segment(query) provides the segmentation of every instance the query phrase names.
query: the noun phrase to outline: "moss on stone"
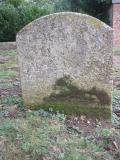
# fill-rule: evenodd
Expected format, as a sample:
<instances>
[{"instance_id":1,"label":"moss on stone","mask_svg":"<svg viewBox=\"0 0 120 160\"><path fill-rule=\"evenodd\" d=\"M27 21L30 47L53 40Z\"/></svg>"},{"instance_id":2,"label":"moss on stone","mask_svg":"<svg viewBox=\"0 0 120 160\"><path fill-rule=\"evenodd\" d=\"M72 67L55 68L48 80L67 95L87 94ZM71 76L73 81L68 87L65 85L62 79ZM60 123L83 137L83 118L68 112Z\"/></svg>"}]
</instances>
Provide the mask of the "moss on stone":
<instances>
[{"instance_id":1,"label":"moss on stone","mask_svg":"<svg viewBox=\"0 0 120 160\"><path fill-rule=\"evenodd\" d=\"M71 113L78 115L78 116L84 114L88 116L93 117L108 119L111 119L111 113L110 109L106 106L107 107L104 107L97 105L96 106L92 104L86 103L82 103L81 101L81 103L74 100L75 101L65 101L61 102L63 101L50 102L44 103L40 105L37 105L31 106L31 109L37 110L38 108L42 108L46 110L49 110L51 108L55 111L65 112L63 113L68 114L73 114Z\"/></svg>"},{"instance_id":2,"label":"moss on stone","mask_svg":"<svg viewBox=\"0 0 120 160\"><path fill-rule=\"evenodd\" d=\"M64 77L57 80L55 85L54 86L54 90L55 90L49 97L45 97L44 100L45 102L49 101L47 102L53 101L57 101L62 100L60 101L69 100L67 101L75 99L77 101L81 102L94 103L92 104L96 103L100 105L110 105L111 103L111 99L107 93L103 90L98 89L95 87L94 87L91 89L90 90L80 89L75 85L72 84L72 81L69 76L64 76Z\"/></svg>"},{"instance_id":3,"label":"moss on stone","mask_svg":"<svg viewBox=\"0 0 120 160\"><path fill-rule=\"evenodd\" d=\"M100 21L96 19L91 17L90 19L89 17L89 23L93 25L95 26L93 27L97 27L95 28L100 29L102 25L101 21Z\"/></svg>"},{"instance_id":4,"label":"moss on stone","mask_svg":"<svg viewBox=\"0 0 120 160\"><path fill-rule=\"evenodd\" d=\"M56 112L56 110L63 111L67 114L75 113L76 114L81 115L79 114L84 114L97 117L102 117L108 119L112 118L111 117L111 111L110 107L111 103L111 99L107 93L103 90L98 89L95 87L89 90L81 89L79 89L76 85L72 84L72 79L68 76L64 76L64 77L57 80L53 88L54 88L53 94L52 92L49 97L44 97L43 102L42 104L34 105L31 106L31 109L34 109L43 108L47 110L50 108L53 108Z\"/></svg>"}]
</instances>

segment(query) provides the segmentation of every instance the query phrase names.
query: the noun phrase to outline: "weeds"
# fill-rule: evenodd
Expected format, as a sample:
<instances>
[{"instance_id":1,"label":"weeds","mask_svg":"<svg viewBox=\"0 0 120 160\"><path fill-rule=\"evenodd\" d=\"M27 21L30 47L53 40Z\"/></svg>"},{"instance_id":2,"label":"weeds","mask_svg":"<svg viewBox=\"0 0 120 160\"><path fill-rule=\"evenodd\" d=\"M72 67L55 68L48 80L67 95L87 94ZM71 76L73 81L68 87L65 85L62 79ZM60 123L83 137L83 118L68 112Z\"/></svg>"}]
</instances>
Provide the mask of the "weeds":
<instances>
[{"instance_id":1,"label":"weeds","mask_svg":"<svg viewBox=\"0 0 120 160\"><path fill-rule=\"evenodd\" d=\"M16 56L17 53L16 50L4 50L6 51L2 50L0 51L0 55L5 56Z\"/></svg>"},{"instance_id":2,"label":"weeds","mask_svg":"<svg viewBox=\"0 0 120 160\"><path fill-rule=\"evenodd\" d=\"M95 131L96 139L100 137L101 135L102 139L101 138L102 143L99 145L91 136L91 140L87 137L83 137L79 134L69 133L65 125L64 124L64 120L63 120L66 117L62 114L58 113L54 115L53 116L50 112L51 117L45 117L41 115L39 115L40 111L39 110L38 114L34 113L30 114L27 114L26 119L20 118L22 119L7 119L1 120L0 127L0 137L5 140L4 147L4 151L2 151L2 156L3 154L4 159L8 158L8 160L14 160L13 156L14 157L18 160L22 160L26 158L26 157L30 157L31 160L35 160L40 159L42 160L46 158L57 160L95 160L97 155L97 153L101 153L101 156L104 152L104 155L107 159L112 160L113 158L107 151L106 153L104 147L108 145L108 144L107 140L111 133L108 129L104 129L98 134L99 133ZM19 153L18 154L17 157L15 156L15 152ZM97 159L101 160L102 156ZM62 121L61 122L61 118L62 116Z\"/></svg>"},{"instance_id":3,"label":"weeds","mask_svg":"<svg viewBox=\"0 0 120 160\"><path fill-rule=\"evenodd\" d=\"M14 86L13 83L9 82L3 82L5 83L0 83L0 89L5 89L12 88Z\"/></svg>"},{"instance_id":4,"label":"weeds","mask_svg":"<svg viewBox=\"0 0 120 160\"><path fill-rule=\"evenodd\" d=\"M24 106L23 100L22 97L18 96L8 96L10 97L5 97L1 98L0 103L0 104L9 106L13 105L17 105L19 108L23 108Z\"/></svg>"},{"instance_id":5,"label":"weeds","mask_svg":"<svg viewBox=\"0 0 120 160\"><path fill-rule=\"evenodd\" d=\"M16 76L16 72L14 71L9 71L11 72L6 71L2 71L4 72L0 71L0 79L5 78L3 79L12 77Z\"/></svg>"}]
</instances>

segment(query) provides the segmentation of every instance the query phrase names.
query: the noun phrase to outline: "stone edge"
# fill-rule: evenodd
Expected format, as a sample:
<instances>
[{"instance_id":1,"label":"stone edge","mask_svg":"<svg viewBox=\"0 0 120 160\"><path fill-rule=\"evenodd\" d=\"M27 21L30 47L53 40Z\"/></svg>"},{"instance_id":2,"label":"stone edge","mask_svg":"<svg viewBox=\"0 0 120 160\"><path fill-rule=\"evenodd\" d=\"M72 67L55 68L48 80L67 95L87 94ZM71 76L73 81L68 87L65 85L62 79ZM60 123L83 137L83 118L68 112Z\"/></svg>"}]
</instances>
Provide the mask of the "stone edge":
<instances>
[{"instance_id":1,"label":"stone edge","mask_svg":"<svg viewBox=\"0 0 120 160\"><path fill-rule=\"evenodd\" d=\"M17 40L17 35L18 37L20 33L21 34L23 32L25 31L23 30L28 30L31 26L32 25L37 22L37 21L42 20L46 18L50 18L59 15L57 16L62 15L74 15L82 17L80 16L85 17L87 17L88 19L88 17L93 19L99 22L101 22L102 25L108 28L109 31L113 31L113 29L105 23L94 17L89 15L75 12L58 12L60 13L55 13L44 16L41 17L31 22L24 27L17 33L16 38L16 42Z\"/></svg>"}]
</instances>

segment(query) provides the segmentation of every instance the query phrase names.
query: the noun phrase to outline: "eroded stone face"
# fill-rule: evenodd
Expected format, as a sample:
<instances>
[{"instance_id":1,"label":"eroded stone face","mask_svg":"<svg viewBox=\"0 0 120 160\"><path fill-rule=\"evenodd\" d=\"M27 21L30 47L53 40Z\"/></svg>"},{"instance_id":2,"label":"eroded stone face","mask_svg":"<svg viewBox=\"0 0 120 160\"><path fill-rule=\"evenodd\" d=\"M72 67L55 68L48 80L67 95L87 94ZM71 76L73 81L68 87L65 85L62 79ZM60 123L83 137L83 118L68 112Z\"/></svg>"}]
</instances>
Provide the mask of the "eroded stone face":
<instances>
[{"instance_id":1,"label":"eroded stone face","mask_svg":"<svg viewBox=\"0 0 120 160\"><path fill-rule=\"evenodd\" d=\"M81 113L92 113L96 114L96 111L100 110L101 114L99 115L101 116L103 112L106 117L110 117L111 113L111 96L112 82L111 78L112 64L112 29L108 26L102 22L90 16L76 13L71 13L58 13L43 17L36 20L31 23L25 27L18 33L17 38L17 46L19 55L20 71L21 75L22 91L25 104L31 108L40 107L47 109L51 107L58 110L58 109L63 110L68 113L74 112ZM64 85L60 85L56 84L61 80L63 80ZM101 99L100 97L107 97L106 101L105 98Z\"/></svg>"}]
</instances>

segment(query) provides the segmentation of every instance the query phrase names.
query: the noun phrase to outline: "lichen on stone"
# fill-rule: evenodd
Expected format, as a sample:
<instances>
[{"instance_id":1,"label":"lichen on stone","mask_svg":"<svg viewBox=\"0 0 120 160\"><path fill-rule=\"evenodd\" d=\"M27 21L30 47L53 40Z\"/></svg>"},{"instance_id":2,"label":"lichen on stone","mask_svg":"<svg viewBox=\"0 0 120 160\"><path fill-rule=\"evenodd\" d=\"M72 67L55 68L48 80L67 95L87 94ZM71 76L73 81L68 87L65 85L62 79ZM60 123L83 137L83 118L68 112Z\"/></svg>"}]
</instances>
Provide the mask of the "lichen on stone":
<instances>
[{"instance_id":1,"label":"lichen on stone","mask_svg":"<svg viewBox=\"0 0 120 160\"><path fill-rule=\"evenodd\" d=\"M96 18L91 17L91 18L88 19L88 22L93 25L95 26L93 27L97 27L95 28L100 29L102 25L101 21L96 19Z\"/></svg>"},{"instance_id":2,"label":"lichen on stone","mask_svg":"<svg viewBox=\"0 0 120 160\"><path fill-rule=\"evenodd\" d=\"M82 114L93 115L98 117L100 116L106 118L111 117L111 112L108 106L112 105L111 104L111 99L107 93L103 90L97 89L97 87L92 88L89 90L81 89L72 83L72 78L71 80L70 76L65 76L63 77L58 79L55 84L53 88L54 88L53 92L48 97L44 97L43 102L41 106L45 109L54 108L52 109L58 110L62 110L66 112L64 113L73 113Z\"/></svg>"},{"instance_id":3,"label":"lichen on stone","mask_svg":"<svg viewBox=\"0 0 120 160\"><path fill-rule=\"evenodd\" d=\"M72 84L72 81L69 76L64 76L64 77L57 80L54 86L54 92L48 97L44 98L45 101L49 101L66 100L70 101L72 99L76 99L76 100L81 102L96 103L100 105L110 105L111 103L111 99L107 93L103 90L97 89L97 87L94 87L89 90L81 89L80 89L76 86Z\"/></svg>"}]
</instances>

